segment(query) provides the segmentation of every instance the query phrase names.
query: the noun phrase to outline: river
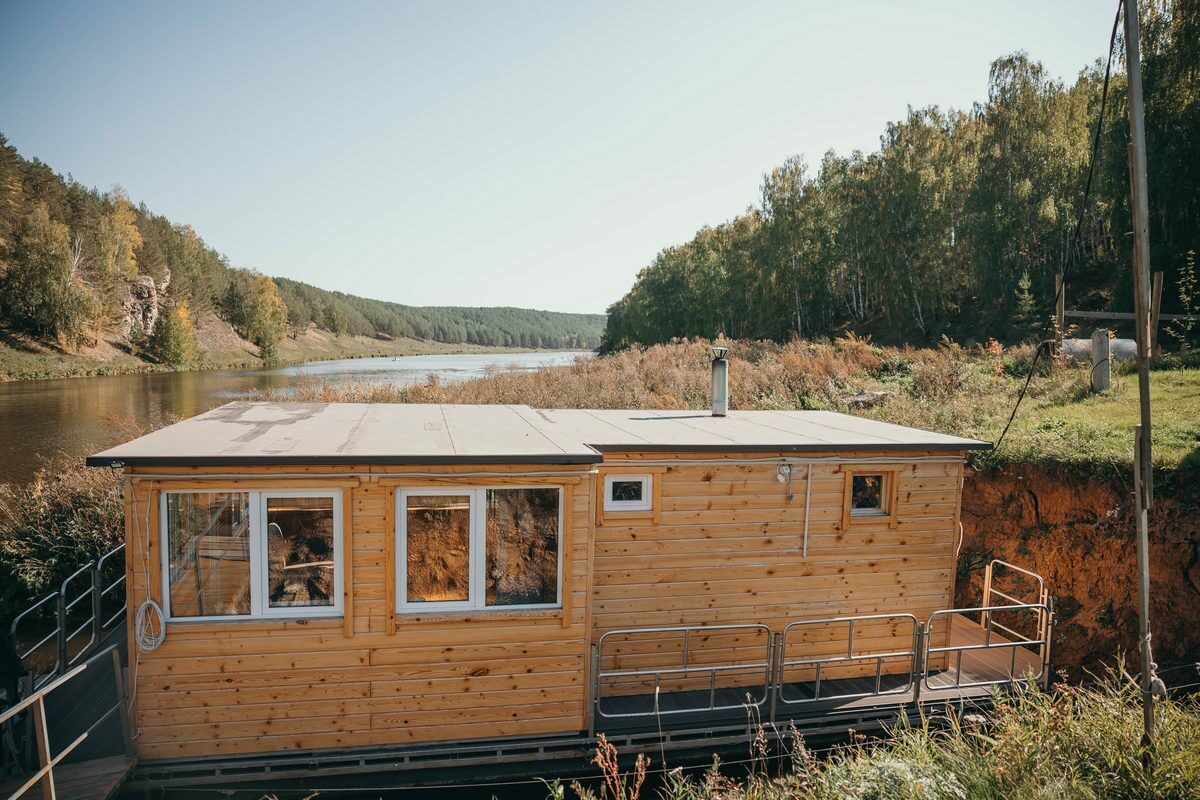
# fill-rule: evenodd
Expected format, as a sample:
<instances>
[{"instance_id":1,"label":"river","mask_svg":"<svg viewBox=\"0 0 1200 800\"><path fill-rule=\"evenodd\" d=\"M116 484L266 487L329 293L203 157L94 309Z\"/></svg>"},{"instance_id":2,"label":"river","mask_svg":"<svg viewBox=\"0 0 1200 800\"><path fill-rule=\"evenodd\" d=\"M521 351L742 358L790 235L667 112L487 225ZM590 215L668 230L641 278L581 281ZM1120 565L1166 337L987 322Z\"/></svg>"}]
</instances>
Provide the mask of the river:
<instances>
[{"instance_id":1,"label":"river","mask_svg":"<svg viewBox=\"0 0 1200 800\"><path fill-rule=\"evenodd\" d=\"M336 382L367 382L406 385L422 382L432 373L445 383L480 376L491 366L529 370L544 366L569 363L585 353L569 352L487 353L371 358L315 362L281 368L159 373L0 383L0 482L28 482L39 465L56 456L80 457L113 444L122 438L115 421L124 421L140 429L158 427L170 419L194 416L257 389L289 388L304 378Z\"/></svg>"}]
</instances>

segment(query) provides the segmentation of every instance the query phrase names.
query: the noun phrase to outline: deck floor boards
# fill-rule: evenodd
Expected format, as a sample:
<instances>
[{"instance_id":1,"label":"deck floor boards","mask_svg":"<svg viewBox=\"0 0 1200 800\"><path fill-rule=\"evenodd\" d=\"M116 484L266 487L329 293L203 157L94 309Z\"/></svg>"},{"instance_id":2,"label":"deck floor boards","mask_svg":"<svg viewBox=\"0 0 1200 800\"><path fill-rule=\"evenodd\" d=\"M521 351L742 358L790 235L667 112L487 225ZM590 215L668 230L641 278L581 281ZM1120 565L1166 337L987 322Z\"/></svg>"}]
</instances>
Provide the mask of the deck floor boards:
<instances>
[{"instance_id":1,"label":"deck floor boards","mask_svg":"<svg viewBox=\"0 0 1200 800\"><path fill-rule=\"evenodd\" d=\"M77 763L63 763L54 769L55 788L58 797L64 800L106 800L114 796L134 766L134 759L126 756L111 756ZM14 792L29 778L31 774L20 777L11 778L0 784L0 796L7 796ZM24 797L41 797L36 784L24 793Z\"/></svg>"}]
</instances>

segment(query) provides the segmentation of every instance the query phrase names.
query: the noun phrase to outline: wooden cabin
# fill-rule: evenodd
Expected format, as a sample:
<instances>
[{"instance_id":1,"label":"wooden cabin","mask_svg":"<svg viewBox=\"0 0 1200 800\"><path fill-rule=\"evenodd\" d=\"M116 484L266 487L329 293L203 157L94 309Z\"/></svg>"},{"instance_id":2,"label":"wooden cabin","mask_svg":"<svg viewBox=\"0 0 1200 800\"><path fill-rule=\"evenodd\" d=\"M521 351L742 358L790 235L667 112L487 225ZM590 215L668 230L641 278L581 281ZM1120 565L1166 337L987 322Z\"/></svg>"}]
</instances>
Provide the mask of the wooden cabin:
<instances>
[{"instance_id":1,"label":"wooden cabin","mask_svg":"<svg viewBox=\"0 0 1200 800\"><path fill-rule=\"evenodd\" d=\"M482 743L587 742L598 731L745 729L747 708L763 718L839 720L840 713L940 699L985 694L996 685L1044 676L1049 656L1048 597L994 593L969 622L953 607L964 461L987 443L822 411L537 410L531 407L234 402L93 456L87 463L121 470L125 482L130 662L136 749L142 767L296 753L315 761L347 752L401 753L411 746L465 749ZM1002 618L996 595L1017 603L1012 619Z\"/></svg>"}]
</instances>

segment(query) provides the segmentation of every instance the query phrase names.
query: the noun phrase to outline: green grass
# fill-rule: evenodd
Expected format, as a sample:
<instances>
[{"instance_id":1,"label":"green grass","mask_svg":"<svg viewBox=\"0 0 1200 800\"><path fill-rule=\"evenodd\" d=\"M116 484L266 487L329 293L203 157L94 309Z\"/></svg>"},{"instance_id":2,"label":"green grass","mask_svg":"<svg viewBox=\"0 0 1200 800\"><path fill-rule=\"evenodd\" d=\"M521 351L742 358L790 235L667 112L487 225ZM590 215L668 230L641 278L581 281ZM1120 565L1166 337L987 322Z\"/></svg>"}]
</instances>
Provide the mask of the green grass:
<instances>
[{"instance_id":1,"label":"green grass","mask_svg":"<svg viewBox=\"0 0 1200 800\"><path fill-rule=\"evenodd\" d=\"M1090 370L1086 366L1060 365L1046 375L1035 378L1011 428L996 452L976 456L979 465L996 467L1020 463L1067 466L1078 472L1109 476L1132 468L1135 427L1140 420L1137 378L1135 374L1113 375L1112 389L1096 395L1089 390ZM985 363L971 361L968 376L956 390L941 397L925 397L919 390L880 383L898 393L869 415L882 419L997 442L1025 381L1021 376L995 375ZM1155 468L1168 471L1200 468L1200 368L1176 368L1151 371L1152 438Z\"/></svg>"},{"instance_id":2,"label":"green grass","mask_svg":"<svg viewBox=\"0 0 1200 800\"><path fill-rule=\"evenodd\" d=\"M1101 394L1091 394L1078 398L1040 403L1020 417L1013 430L1013 448L1040 458L1068 462L1088 461L1127 465L1131 463L1134 441L1134 428L1140 421L1137 375L1114 376L1112 388ZM1154 370L1151 375L1152 440L1156 467L1167 469L1200 466L1200 369Z\"/></svg>"}]
</instances>

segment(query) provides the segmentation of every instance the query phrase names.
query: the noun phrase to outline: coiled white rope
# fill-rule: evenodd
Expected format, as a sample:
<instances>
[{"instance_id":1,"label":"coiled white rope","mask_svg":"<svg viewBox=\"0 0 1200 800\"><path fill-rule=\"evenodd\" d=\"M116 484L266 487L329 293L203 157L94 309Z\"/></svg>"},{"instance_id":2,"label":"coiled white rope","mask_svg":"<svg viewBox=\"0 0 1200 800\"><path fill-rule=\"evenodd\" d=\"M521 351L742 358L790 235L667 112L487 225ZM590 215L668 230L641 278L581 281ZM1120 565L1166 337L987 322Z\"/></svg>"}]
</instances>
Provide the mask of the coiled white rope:
<instances>
[{"instance_id":1,"label":"coiled white rope","mask_svg":"<svg viewBox=\"0 0 1200 800\"><path fill-rule=\"evenodd\" d=\"M138 608L135 619L135 640L139 650L143 653L149 653L161 646L166 637L165 616L161 606L152 598L143 602Z\"/></svg>"}]
</instances>

